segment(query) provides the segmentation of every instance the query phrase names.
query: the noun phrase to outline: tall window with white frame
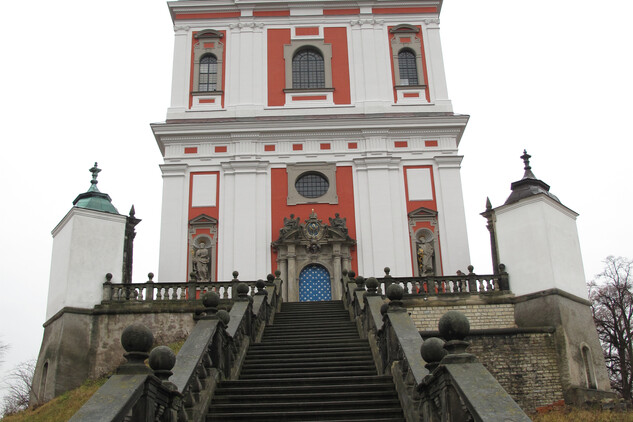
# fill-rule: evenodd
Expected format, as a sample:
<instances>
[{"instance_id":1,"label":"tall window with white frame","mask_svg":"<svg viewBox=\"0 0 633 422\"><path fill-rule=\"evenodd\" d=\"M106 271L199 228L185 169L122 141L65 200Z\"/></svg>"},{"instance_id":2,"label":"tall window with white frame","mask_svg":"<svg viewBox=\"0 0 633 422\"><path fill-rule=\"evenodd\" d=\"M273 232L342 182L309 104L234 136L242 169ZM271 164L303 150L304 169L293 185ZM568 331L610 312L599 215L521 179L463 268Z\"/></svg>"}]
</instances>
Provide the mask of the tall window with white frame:
<instances>
[{"instance_id":1,"label":"tall window with white frame","mask_svg":"<svg viewBox=\"0 0 633 422\"><path fill-rule=\"evenodd\" d=\"M218 68L217 63L217 58L212 54L207 54L200 58L198 92L208 92L217 90L217 73Z\"/></svg>"},{"instance_id":2,"label":"tall window with white frame","mask_svg":"<svg viewBox=\"0 0 633 422\"><path fill-rule=\"evenodd\" d=\"M325 75L324 58L320 51L314 48L306 48L300 50L293 56L292 63L292 88L297 89L314 89L325 88Z\"/></svg>"},{"instance_id":3,"label":"tall window with white frame","mask_svg":"<svg viewBox=\"0 0 633 422\"><path fill-rule=\"evenodd\" d=\"M419 84L418 79L418 71L416 61L416 55L410 48L405 48L400 50L398 54L399 78L400 85L414 86Z\"/></svg>"}]
</instances>

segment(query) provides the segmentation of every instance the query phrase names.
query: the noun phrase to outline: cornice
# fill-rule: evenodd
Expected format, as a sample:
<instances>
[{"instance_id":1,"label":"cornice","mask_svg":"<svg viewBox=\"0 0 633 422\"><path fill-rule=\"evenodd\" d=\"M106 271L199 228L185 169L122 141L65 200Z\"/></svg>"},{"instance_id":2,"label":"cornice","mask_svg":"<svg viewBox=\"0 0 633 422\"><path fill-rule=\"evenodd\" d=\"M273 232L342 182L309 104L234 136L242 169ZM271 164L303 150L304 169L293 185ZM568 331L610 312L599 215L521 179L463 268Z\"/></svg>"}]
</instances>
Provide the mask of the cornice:
<instances>
[{"instance_id":1,"label":"cornice","mask_svg":"<svg viewBox=\"0 0 633 422\"><path fill-rule=\"evenodd\" d=\"M263 118L231 119L176 121L161 123L155 123L150 125L157 140L182 139L189 137L207 138L221 136L234 137L238 136L242 138L250 136L258 138L268 136L282 137L318 132L333 135L344 134L383 133L418 134L428 130L437 133L462 133L468 121L469 115L427 115L406 113L406 114L367 115L359 116L301 116L290 118Z\"/></svg>"}]
</instances>

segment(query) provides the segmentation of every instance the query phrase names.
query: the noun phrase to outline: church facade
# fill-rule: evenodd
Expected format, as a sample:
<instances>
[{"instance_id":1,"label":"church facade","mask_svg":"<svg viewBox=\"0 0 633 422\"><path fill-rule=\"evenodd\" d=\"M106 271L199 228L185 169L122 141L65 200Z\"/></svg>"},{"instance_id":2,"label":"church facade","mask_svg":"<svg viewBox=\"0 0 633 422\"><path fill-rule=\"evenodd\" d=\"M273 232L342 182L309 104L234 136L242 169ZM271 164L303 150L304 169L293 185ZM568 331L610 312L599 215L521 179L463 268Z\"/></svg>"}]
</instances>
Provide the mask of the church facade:
<instances>
[{"instance_id":1,"label":"church facade","mask_svg":"<svg viewBox=\"0 0 633 422\"><path fill-rule=\"evenodd\" d=\"M168 3L176 30L171 104L165 122L151 126L165 161L161 166L164 181L160 254L159 281L224 280L236 269L244 279L254 279L279 268L286 283L285 299L299 301L301 277L318 269L332 298L341 298L336 286L343 268L367 275L378 274L388 265L394 276L455 274L458 270L465 271L469 262L458 147L469 116L454 114L447 92L439 30L440 1L370 2L359 5L341 1L318 2L245 2L177 1ZM293 226L301 227L301 236L286 236ZM208 256L208 262L200 263L196 255ZM340 227L342 239L330 236Z\"/></svg>"},{"instance_id":2,"label":"church facade","mask_svg":"<svg viewBox=\"0 0 633 422\"><path fill-rule=\"evenodd\" d=\"M562 204L531 171L528 153L523 154L525 176L511 185L512 193L504 205L486 210L495 272L486 288L472 284L476 274L467 274L470 261L461 184L459 147L469 116L454 113L447 92L439 30L440 0L370 0L361 4L344 1L184 0L168 2L175 33L171 102L165 122L150 125L162 156L163 192L158 280L130 284L132 241L138 218L119 214L107 195L96 188L99 169L95 163L90 189L76 198L72 208L55 229L45 330L33 384L37 400L47 400L115 368L122 354L119 332L131 322L143 322L165 343L185 338L195 327L196 296L215 281L228 281L236 269L240 280L254 281L278 270L285 302L341 299L343 274L381 277L386 266L392 278L407 287L404 303L423 339L434 336L438 320L448 309L461 311L471 319L472 350L525 410L563 400L573 404L610 395L604 360L593 322L585 282L574 212ZM526 246L540 252L527 261L524 252Z\"/></svg>"}]
</instances>

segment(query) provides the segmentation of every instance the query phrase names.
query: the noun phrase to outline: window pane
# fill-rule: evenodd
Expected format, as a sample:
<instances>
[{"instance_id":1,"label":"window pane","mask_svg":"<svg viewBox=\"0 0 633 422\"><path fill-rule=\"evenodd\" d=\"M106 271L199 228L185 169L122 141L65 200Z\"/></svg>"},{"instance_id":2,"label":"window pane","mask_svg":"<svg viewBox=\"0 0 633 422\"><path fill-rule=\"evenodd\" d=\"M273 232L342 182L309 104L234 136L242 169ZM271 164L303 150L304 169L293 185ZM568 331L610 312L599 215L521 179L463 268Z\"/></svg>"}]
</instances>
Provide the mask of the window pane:
<instances>
[{"instance_id":1,"label":"window pane","mask_svg":"<svg viewBox=\"0 0 633 422\"><path fill-rule=\"evenodd\" d=\"M198 91L204 92L207 91L212 91L216 90L217 72L217 58L212 55L207 55L200 58L199 77L199 82Z\"/></svg>"},{"instance_id":2,"label":"window pane","mask_svg":"<svg viewBox=\"0 0 633 422\"><path fill-rule=\"evenodd\" d=\"M410 50L401 50L398 54L399 73L400 85L418 85L418 75L415 54Z\"/></svg>"},{"instance_id":3,"label":"window pane","mask_svg":"<svg viewBox=\"0 0 633 422\"><path fill-rule=\"evenodd\" d=\"M325 88L325 83L324 62L323 57L317 50L311 49L306 49L299 52L294 56L292 64L293 76L293 88Z\"/></svg>"}]
</instances>

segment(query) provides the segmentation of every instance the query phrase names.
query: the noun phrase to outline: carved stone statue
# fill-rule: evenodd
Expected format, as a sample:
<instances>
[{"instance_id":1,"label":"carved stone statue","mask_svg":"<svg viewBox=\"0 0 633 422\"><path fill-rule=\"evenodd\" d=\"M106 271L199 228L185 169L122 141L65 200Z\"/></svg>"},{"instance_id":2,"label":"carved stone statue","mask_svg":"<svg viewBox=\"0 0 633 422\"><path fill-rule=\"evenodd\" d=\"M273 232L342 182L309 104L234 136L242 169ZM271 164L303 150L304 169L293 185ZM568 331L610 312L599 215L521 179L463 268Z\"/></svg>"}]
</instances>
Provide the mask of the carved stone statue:
<instances>
[{"instance_id":1,"label":"carved stone statue","mask_svg":"<svg viewBox=\"0 0 633 422\"><path fill-rule=\"evenodd\" d=\"M418 262L419 275L421 276L434 274L433 265L433 259L434 249L433 242L422 239L418 246L417 250Z\"/></svg>"},{"instance_id":2,"label":"carved stone statue","mask_svg":"<svg viewBox=\"0 0 633 422\"><path fill-rule=\"evenodd\" d=\"M298 216L295 220L294 215L295 214L290 214L290 218L288 218L284 217L284 225L280 230L280 236L282 236L287 233L299 227L300 219Z\"/></svg>"},{"instance_id":3,"label":"carved stone statue","mask_svg":"<svg viewBox=\"0 0 633 422\"><path fill-rule=\"evenodd\" d=\"M346 218L341 218L339 214L340 213L335 213L335 219L329 218L329 222L331 227L339 230L345 234L347 234L348 230L346 227Z\"/></svg>"},{"instance_id":4,"label":"carved stone statue","mask_svg":"<svg viewBox=\"0 0 633 422\"><path fill-rule=\"evenodd\" d=\"M198 277L198 281L202 282L206 282L210 281L209 275L210 271L209 266L210 260L209 253L209 249L205 248L206 244L204 242L200 242L199 247L196 251L194 257L194 266Z\"/></svg>"}]
</instances>

